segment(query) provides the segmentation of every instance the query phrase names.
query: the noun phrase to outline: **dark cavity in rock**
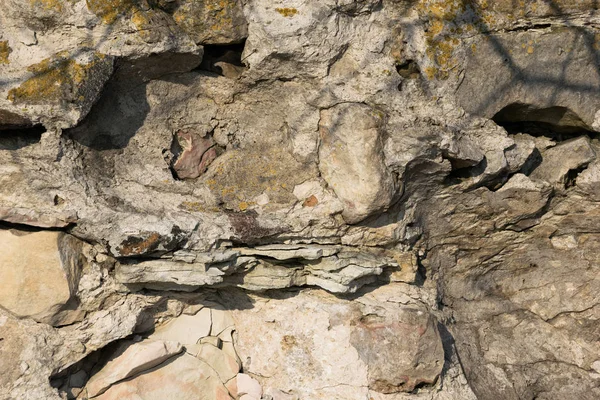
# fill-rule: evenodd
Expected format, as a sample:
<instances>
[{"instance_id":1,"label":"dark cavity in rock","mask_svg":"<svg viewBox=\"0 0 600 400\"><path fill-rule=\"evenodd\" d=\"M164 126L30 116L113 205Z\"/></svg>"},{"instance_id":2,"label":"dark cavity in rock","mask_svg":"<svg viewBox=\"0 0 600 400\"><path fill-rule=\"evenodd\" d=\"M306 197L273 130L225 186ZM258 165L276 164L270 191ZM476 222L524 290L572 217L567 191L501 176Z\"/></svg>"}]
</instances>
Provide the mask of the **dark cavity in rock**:
<instances>
[{"instance_id":1,"label":"dark cavity in rock","mask_svg":"<svg viewBox=\"0 0 600 400\"><path fill-rule=\"evenodd\" d=\"M579 135L588 135L593 138L599 135L588 127L578 115L567 107L559 106L554 106L546 108L537 108L528 104L522 103L512 103L502 109L494 115L493 120L499 125L506 129L509 134L525 133L535 136L545 136L557 141L567 140Z\"/></svg>"},{"instance_id":2,"label":"dark cavity in rock","mask_svg":"<svg viewBox=\"0 0 600 400\"><path fill-rule=\"evenodd\" d=\"M242 59L242 55L245 45L245 40L239 43L227 45L205 45L203 59L198 69L212 72L229 78L234 79L241 75L246 68Z\"/></svg>"}]
</instances>

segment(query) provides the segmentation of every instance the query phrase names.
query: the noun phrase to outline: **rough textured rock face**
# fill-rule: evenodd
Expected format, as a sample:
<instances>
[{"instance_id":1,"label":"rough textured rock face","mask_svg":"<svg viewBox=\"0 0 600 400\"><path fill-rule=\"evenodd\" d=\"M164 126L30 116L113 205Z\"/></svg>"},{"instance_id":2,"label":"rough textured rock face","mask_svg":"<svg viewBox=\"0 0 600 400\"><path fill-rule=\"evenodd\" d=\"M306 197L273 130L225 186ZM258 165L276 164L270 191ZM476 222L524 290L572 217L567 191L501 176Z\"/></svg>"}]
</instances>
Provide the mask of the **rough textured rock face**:
<instances>
[{"instance_id":1,"label":"rough textured rock face","mask_svg":"<svg viewBox=\"0 0 600 400\"><path fill-rule=\"evenodd\" d=\"M600 158L600 16L597 1L373 0L276 1L268 0L5 0L0 9L0 399L18 399L395 400L600 399Z\"/></svg>"}]
</instances>

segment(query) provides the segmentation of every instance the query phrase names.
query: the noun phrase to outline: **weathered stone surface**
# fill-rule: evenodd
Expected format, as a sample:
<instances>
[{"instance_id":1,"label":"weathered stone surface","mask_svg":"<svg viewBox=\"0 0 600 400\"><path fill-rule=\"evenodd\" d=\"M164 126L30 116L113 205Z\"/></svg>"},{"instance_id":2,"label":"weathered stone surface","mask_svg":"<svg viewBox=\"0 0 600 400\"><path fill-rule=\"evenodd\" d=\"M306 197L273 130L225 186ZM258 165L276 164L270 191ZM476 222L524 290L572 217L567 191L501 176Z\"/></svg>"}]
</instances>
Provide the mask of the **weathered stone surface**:
<instances>
[{"instance_id":1,"label":"weathered stone surface","mask_svg":"<svg viewBox=\"0 0 600 400\"><path fill-rule=\"evenodd\" d=\"M179 0L174 2L176 7L172 14L174 19L198 44L226 44L242 42L247 36L247 23L244 16L242 6L242 2L238 0L230 0L220 1L212 0L208 1L198 0ZM165 5L170 8L174 6L165 1Z\"/></svg>"},{"instance_id":2,"label":"weathered stone surface","mask_svg":"<svg viewBox=\"0 0 600 400\"><path fill-rule=\"evenodd\" d=\"M314 285L335 293L352 293L364 285L373 282L386 270L394 270L395 279L401 281L414 281L415 272L412 266L397 262L402 253L379 251L357 251L339 246L271 245L248 248L236 248L223 257L206 258L207 264L192 262L203 259L203 255L184 257L186 261L158 260L117 264L115 277L121 283L137 288L165 289L191 291L201 286L213 285L222 287L236 286L255 291L261 291L298 286Z\"/></svg>"},{"instance_id":3,"label":"weathered stone surface","mask_svg":"<svg viewBox=\"0 0 600 400\"><path fill-rule=\"evenodd\" d=\"M150 341L143 341L145 342L135 343L130 346L121 354L109 362L97 373L91 377L86 386L87 395L90 397L95 397L103 393L111 386L125 379L136 375L152 368L162 363L166 360L181 352L182 348L181 344L176 342Z\"/></svg>"},{"instance_id":4,"label":"weathered stone surface","mask_svg":"<svg viewBox=\"0 0 600 400\"><path fill-rule=\"evenodd\" d=\"M204 361L216 371L220 380L225 383L234 378L240 370L240 366L235 358L228 354L224 351L217 347L207 343L197 345L194 349L194 356Z\"/></svg>"},{"instance_id":5,"label":"weathered stone surface","mask_svg":"<svg viewBox=\"0 0 600 400\"><path fill-rule=\"evenodd\" d=\"M17 398L32 399L36 398L59 399L58 393L48 385L46 375L50 374L55 361L52 354L55 349L51 350L50 346L57 348L65 344L56 332L52 332L47 325L36 324L32 321L15 319L0 309L0 354L1 358L0 367L0 398L5 399ZM19 385L19 379L26 382ZM40 345L44 342L46 343L45 348ZM28 368L31 373L26 373Z\"/></svg>"},{"instance_id":6,"label":"weathered stone surface","mask_svg":"<svg viewBox=\"0 0 600 400\"><path fill-rule=\"evenodd\" d=\"M168 14L150 7L146 1L128 1L80 0L65 2L50 0L31 1L25 3L10 0L2 11L3 33L3 48L0 65L0 70L6 79L0 87L0 111L18 116L19 125L29 125L39 123L49 126L64 128L74 126L87 114L113 71L113 56L140 58L150 55L171 52L192 55L201 51ZM41 31L45 34L35 34Z\"/></svg>"},{"instance_id":7,"label":"weathered stone surface","mask_svg":"<svg viewBox=\"0 0 600 400\"><path fill-rule=\"evenodd\" d=\"M157 340L172 341L180 343L184 345L194 345L202 338L210 335L212 323L211 316L211 310L208 308L203 308L194 315L182 315L164 325L157 328L155 330L149 338L152 340Z\"/></svg>"},{"instance_id":8,"label":"weathered stone surface","mask_svg":"<svg viewBox=\"0 0 600 400\"><path fill-rule=\"evenodd\" d=\"M323 177L332 188L344 204L344 210L342 214L346 222L351 223L359 222L368 216L389 206L394 195L395 189L391 175L385 166L382 157L382 143L380 130L384 117L380 111L362 104L342 104L321 112L320 129L321 143L319 149L319 168Z\"/></svg>"},{"instance_id":9,"label":"weathered stone surface","mask_svg":"<svg viewBox=\"0 0 600 400\"><path fill-rule=\"evenodd\" d=\"M2 279L0 283L0 306L9 311L17 317L30 317L39 322L54 324L60 324L62 319L68 319L67 315L60 315L76 292L81 272L84 262L81 254L82 244L75 239L59 232L29 232L14 230L0 230L0 264Z\"/></svg>"},{"instance_id":10,"label":"weathered stone surface","mask_svg":"<svg viewBox=\"0 0 600 400\"><path fill-rule=\"evenodd\" d=\"M238 332L238 348L244 364L244 372L258 375L266 394L276 396L280 391L299 398L317 398L321 397L355 399L364 398L370 392L391 392L410 391L418 384L434 384L442 368L444 356L441 340L434 322L427 311L416 304L402 305L391 299L402 286L391 286L376 290L351 302L339 299L319 291L303 291L292 297L262 299L256 298L253 312L232 311ZM390 302L381 302L386 297Z\"/></svg>"},{"instance_id":11,"label":"weathered stone surface","mask_svg":"<svg viewBox=\"0 0 600 400\"><path fill-rule=\"evenodd\" d=\"M592 161L596 159L596 154L590 144L589 139L585 136L560 143L542 153L542 163L532 172L531 177L535 179L540 179L552 184L566 185L567 181L567 176L570 171L575 171L586 166Z\"/></svg>"},{"instance_id":12,"label":"weathered stone surface","mask_svg":"<svg viewBox=\"0 0 600 400\"><path fill-rule=\"evenodd\" d=\"M529 121L536 121L569 128L591 128L595 123L596 114L600 107L600 77L596 72L597 52L586 41L576 39L588 37L593 41L596 33L581 27L566 28L556 27L538 31L504 34L496 34L474 39L467 52L469 59L457 95L461 105L468 112L490 118L499 113L496 118L502 122ZM488 74L492 69L495 74Z\"/></svg>"},{"instance_id":13,"label":"weathered stone surface","mask_svg":"<svg viewBox=\"0 0 600 400\"><path fill-rule=\"evenodd\" d=\"M240 366L264 388L263 399L411 400L599 399L598 298L598 158L598 6L593 1L329 0L316 1L84 0L5 0L0 9L0 219L4 223L59 229L88 243L69 258L85 257L76 286L37 275L35 283L58 287L53 304L53 326L4 312L0 320L0 399L43 399L85 397L82 387L104 365L122 339L145 342L150 335L174 337L187 351L137 375L117 382L101 395L110 398L260 398L260 387L252 380L252 393L237 389ZM9 267L38 255L10 245L0 265L13 277L25 270ZM25 304L12 283L7 293Z\"/></svg>"},{"instance_id":14,"label":"weathered stone surface","mask_svg":"<svg viewBox=\"0 0 600 400\"><path fill-rule=\"evenodd\" d=\"M165 261L157 261L147 261L143 263L119 264L116 277L119 282L126 284L142 284L146 287L164 287L164 288L181 286L182 289L192 290L200 286L214 285L222 282L229 268L230 272L235 269L235 264L217 265L213 266L205 264Z\"/></svg>"},{"instance_id":15,"label":"weathered stone surface","mask_svg":"<svg viewBox=\"0 0 600 400\"><path fill-rule=\"evenodd\" d=\"M151 400L220 400L231 399L227 390L209 365L194 357L185 353L131 380L114 385L103 394L95 398L99 400L106 400L132 398L141 398Z\"/></svg>"},{"instance_id":16,"label":"weathered stone surface","mask_svg":"<svg viewBox=\"0 0 600 400\"><path fill-rule=\"evenodd\" d=\"M235 382L235 386L237 395L247 395L255 399L261 399L263 392L259 382L247 374L239 373L236 377Z\"/></svg>"},{"instance_id":17,"label":"weathered stone surface","mask_svg":"<svg viewBox=\"0 0 600 400\"><path fill-rule=\"evenodd\" d=\"M60 52L51 57L29 66L23 82L7 92L6 99L10 102L9 111L17 110L21 113L25 113L32 122L41 122L47 126L56 126L65 127L74 125L86 115L97 98L101 90L113 71L113 59L97 52L82 52L78 54L72 55L67 52Z\"/></svg>"}]
</instances>

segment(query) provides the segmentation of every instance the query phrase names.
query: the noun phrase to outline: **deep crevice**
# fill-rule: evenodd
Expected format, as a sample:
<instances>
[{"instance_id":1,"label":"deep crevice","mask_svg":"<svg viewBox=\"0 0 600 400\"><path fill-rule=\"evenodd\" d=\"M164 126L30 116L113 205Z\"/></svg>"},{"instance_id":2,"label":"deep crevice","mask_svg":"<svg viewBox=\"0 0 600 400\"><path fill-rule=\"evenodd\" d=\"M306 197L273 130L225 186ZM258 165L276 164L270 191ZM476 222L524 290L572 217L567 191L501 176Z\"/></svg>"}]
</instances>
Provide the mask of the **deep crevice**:
<instances>
[{"instance_id":1,"label":"deep crevice","mask_svg":"<svg viewBox=\"0 0 600 400\"><path fill-rule=\"evenodd\" d=\"M201 63L197 70L202 70L212 72L226 77L233 78L239 76L246 68L242 60L242 56L246 42L244 39L242 42L234 44L224 45L205 45L203 58Z\"/></svg>"},{"instance_id":2,"label":"deep crevice","mask_svg":"<svg viewBox=\"0 0 600 400\"><path fill-rule=\"evenodd\" d=\"M66 394L67 398L75 399L79 393L78 389L82 389L86 385L90 378L104 367L107 363L121 354L127 349L128 345L135 342L133 334L130 336L113 341L87 355L81 360L62 371L54 374L49 378L51 387L58 389L60 393ZM83 381L75 383L73 377L83 373L83 377L78 377ZM78 386L83 382L83 386Z\"/></svg>"},{"instance_id":3,"label":"deep crevice","mask_svg":"<svg viewBox=\"0 0 600 400\"><path fill-rule=\"evenodd\" d=\"M41 139L42 134L46 132L46 129L41 125L36 125L32 127L20 127L2 128L0 125L0 150L18 150L31 145L38 143Z\"/></svg>"},{"instance_id":4,"label":"deep crevice","mask_svg":"<svg viewBox=\"0 0 600 400\"><path fill-rule=\"evenodd\" d=\"M544 108L538 108L528 104L516 102L508 105L496 113L492 119L497 124L505 129L510 134L524 133L536 137L544 136L556 141L562 141L570 139L576 136L585 135L595 138L600 137L599 133L594 131L574 112L567 107L555 106Z\"/></svg>"},{"instance_id":5,"label":"deep crevice","mask_svg":"<svg viewBox=\"0 0 600 400\"><path fill-rule=\"evenodd\" d=\"M419 67L417 63L413 60L409 59L402 63L398 63L395 67L397 72L399 76L403 78L402 82L398 86L398 90L401 91L403 90L405 85L408 80L417 80L421 78L421 72Z\"/></svg>"},{"instance_id":6,"label":"deep crevice","mask_svg":"<svg viewBox=\"0 0 600 400\"><path fill-rule=\"evenodd\" d=\"M579 168L569 170L566 176L565 181L565 189L568 189L575 186L576 185L576 181L580 173L587 169L588 165L587 164Z\"/></svg>"},{"instance_id":7,"label":"deep crevice","mask_svg":"<svg viewBox=\"0 0 600 400\"><path fill-rule=\"evenodd\" d=\"M459 184L463 181L470 178L481 175L487 167L487 159L484 157L482 161L477 164L473 166L458 168L456 168L456 164L454 164L451 159L450 161L453 167L450 173L445 177L444 184L448 185L452 185Z\"/></svg>"},{"instance_id":8,"label":"deep crevice","mask_svg":"<svg viewBox=\"0 0 600 400\"><path fill-rule=\"evenodd\" d=\"M76 223L71 223L63 227L47 227L32 225L18 223L14 223L2 220L0 222L0 230L14 230L26 232L30 232L53 231L69 233L72 228L76 226Z\"/></svg>"}]
</instances>

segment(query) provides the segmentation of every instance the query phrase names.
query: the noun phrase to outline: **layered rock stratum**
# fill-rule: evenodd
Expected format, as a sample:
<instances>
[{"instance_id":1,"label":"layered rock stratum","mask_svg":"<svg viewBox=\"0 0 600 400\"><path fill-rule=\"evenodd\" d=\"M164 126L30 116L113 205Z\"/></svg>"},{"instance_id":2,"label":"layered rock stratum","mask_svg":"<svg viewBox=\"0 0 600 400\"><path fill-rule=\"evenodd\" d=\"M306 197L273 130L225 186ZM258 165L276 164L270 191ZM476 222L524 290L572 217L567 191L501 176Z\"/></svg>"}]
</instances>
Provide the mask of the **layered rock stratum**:
<instances>
[{"instance_id":1,"label":"layered rock stratum","mask_svg":"<svg viewBox=\"0 0 600 400\"><path fill-rule=\"evenodd\" d=\"M551 400L600 399L600 16L597 0L3 0L0 9L0 399L287 400Z\"/></svg>"}]
</instances>

